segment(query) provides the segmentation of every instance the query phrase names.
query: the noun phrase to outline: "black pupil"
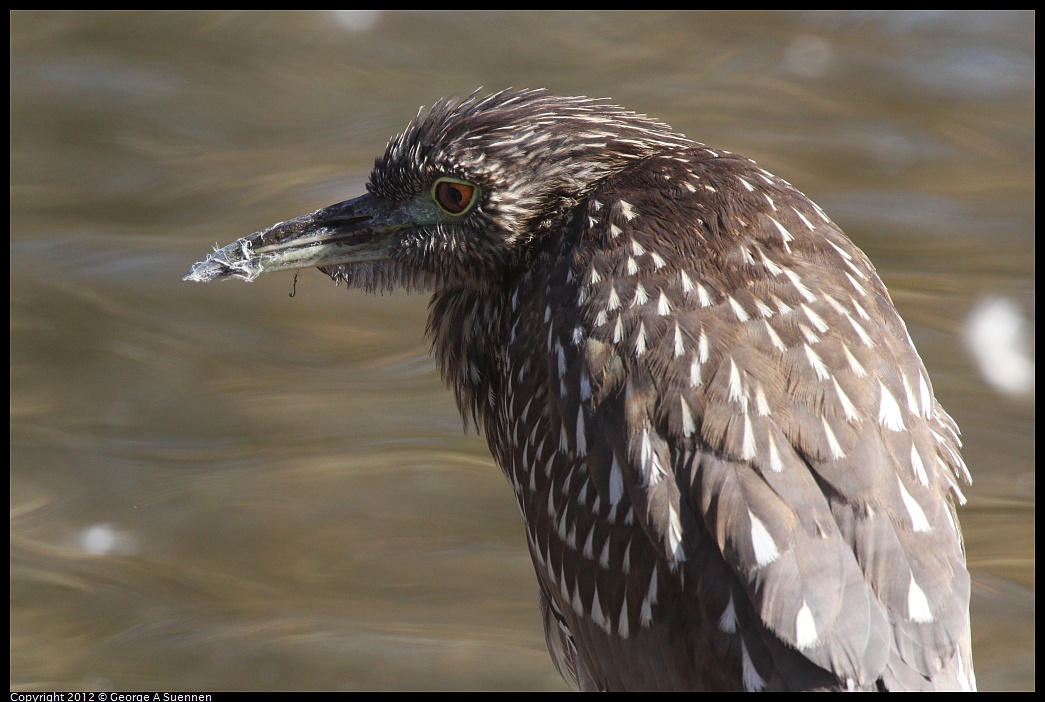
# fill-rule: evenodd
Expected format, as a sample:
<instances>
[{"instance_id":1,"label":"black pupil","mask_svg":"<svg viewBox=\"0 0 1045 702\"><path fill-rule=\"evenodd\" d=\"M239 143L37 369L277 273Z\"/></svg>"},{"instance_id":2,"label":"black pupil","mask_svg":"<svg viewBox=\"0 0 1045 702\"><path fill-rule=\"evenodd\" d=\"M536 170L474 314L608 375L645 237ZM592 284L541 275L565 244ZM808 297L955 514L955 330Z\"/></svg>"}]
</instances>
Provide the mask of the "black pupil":
<instances>
[{"instance_id":1,"label":"black pupil","mask_svg":"<svg viewBox=\"0 0 1045 702\"><path fill-rule=\"evenodd\" d=\"M440 199L447 210L453 213L457 213L463 210L467 203L465 186L449 183L443 183L439 185L439 191Z\"/></svg>"}]
</instances>

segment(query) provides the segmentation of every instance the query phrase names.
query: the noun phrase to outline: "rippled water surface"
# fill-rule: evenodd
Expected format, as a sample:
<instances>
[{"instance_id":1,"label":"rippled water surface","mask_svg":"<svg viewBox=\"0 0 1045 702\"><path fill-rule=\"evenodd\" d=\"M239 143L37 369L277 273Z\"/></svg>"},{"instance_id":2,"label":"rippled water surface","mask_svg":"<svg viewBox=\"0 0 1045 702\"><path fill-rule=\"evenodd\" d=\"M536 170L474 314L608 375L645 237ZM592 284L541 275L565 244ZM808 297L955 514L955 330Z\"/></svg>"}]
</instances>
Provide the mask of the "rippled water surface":
<instances>
[{"instance_id":1,"label":"rippled water surface","mask_svg":"<svg viewBox=\"0 0 1045 702\"><path fill-rule=\"evenodd\" d=\"M977 672L983 689L1031 689L1034 685L1034 404L1033 400L1035 15L1027 13L526 13L15 13L11 15L11 685L13 689L562 689L546 653L536 608L536 587L514 498L479 437L466 433L423 341L427 301L420 295L367 296L335 287L318 272L266 276L253 283L190 285L180 278L213 245L362 192L370 166L388 137L437 97L519 85L606 97L667 122L694 139L750 156L814 198L874 260L931 372L936 392L964 430L965 456L976 480L961 511L973 580L973 627ZM1012 333L1002 370L1028 369L1009 387L987 379L965 336L1003 342ZM1013 324L970 333L970 316L1004 308Z\"/></svg>"}]
</instances>

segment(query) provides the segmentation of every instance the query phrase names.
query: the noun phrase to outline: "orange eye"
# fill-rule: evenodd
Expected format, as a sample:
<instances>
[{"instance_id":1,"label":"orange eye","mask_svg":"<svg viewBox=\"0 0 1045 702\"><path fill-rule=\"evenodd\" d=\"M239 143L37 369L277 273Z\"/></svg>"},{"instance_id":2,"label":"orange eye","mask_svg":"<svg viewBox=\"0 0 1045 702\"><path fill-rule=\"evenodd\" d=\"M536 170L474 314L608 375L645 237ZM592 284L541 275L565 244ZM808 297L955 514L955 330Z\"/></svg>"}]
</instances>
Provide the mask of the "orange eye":
<instances>
[{"instance_id":1,"label":"orange eye","mask_svg":"<svg viewBox=\"0 0 1045 702\"><path fill-rule=\"evenodd\" d=\"M474 185L465 181L449 178L442 178L435 182L432 192L436 203L447 213L453 215L463 215L471 208L477 198L478 188Z\"/></svg>"}]
</instances>

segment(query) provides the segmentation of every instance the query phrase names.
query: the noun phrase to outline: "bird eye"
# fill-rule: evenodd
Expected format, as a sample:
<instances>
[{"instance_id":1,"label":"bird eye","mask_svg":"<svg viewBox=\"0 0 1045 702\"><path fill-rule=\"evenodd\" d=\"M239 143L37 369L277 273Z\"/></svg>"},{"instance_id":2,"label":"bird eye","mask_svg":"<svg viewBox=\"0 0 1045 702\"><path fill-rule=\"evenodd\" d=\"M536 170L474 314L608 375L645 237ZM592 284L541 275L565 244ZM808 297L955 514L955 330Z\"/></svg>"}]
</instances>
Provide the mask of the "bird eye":
<instances>
[{"instance_id":1,"label":"bird eye","mask_svg":"<svg viewBox=\"0 0 1045 702\"><path fill-rule=\"evenodd\" d=\"M433 187L432 193L434 199L441 209L449 214L457 216L462 215L469 211L477 199L478 190L477 186L461 180L445 177L437 180Z\"/></svg>"}]
</instances>

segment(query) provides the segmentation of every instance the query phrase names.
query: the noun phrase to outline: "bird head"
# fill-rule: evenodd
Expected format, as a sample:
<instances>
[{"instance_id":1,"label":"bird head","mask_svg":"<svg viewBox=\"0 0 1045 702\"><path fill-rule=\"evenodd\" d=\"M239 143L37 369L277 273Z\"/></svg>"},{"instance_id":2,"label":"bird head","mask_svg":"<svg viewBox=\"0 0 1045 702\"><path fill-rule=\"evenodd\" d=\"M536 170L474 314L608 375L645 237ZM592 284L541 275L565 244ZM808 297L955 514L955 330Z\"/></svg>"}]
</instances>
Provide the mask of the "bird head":
<instances>
[{"instance_id":1,"label":"bird head","mask_svg":"<svg viewBox=\"0 0 1045 702\"><path fill-rule=\"evenodd\" d=\"M439 101L392 139L376 162L364 195L270 227L217 250L192 268L185 279L203 282L224 276L250 280L268 271L318 267L337 281L372 290L400 287L436 290L454 288L482 289L518 274L551 233L562 229L577 205L602 179L655 152L690 147L692 143L663 124L600 100L581 97L558 97L541 90L510 90L483 97Z\"/></svg>"}]
</instances>

